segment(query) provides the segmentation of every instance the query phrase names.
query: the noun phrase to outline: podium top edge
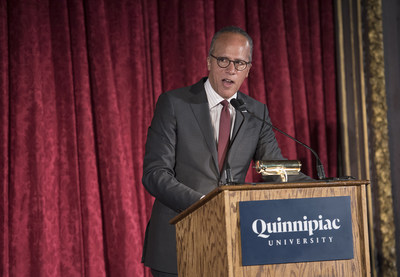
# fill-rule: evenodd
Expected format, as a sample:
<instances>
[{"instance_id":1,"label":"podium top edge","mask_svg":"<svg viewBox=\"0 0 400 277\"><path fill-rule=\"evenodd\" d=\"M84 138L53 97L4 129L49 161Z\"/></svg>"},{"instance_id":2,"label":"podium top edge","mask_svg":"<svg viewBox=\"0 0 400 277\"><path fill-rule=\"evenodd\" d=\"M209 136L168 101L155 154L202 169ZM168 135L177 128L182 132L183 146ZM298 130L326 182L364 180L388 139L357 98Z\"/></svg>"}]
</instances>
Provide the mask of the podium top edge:
<instances>
[{"instance_id":1,"label":"podium top edge","mask_svg":"<svg viewBox=\"0 0 400 277\"><path fill-rule=\"evenodd\" d=\"M216 189L220 191L227 190L258 190L265 189L298 188L324 187L350 186L369 185L371 181L367 180L347 180L345 181L321 181L305 182L271 183L247 183L221 186Z\"/></svg>"},{"instance_id":2,"label":"podium top edge","mask_svg":"<svg viewBox=\"0 0 400 277\"><path fill-rule=\"evenodd\" d=\"M182 212L170 220L169 223L174 225L189 214L203 205L223 191L229 191L252 190L265 190L280 189L303 188L333 187L350 186L354 186L369 185L371 181L367 180L350 180L346 181L323 181L305 182L283 183L246 183L234 185L230 185L220 186L216 188L209 193L203 198L198 201Z\"/></svg>"}]
</instances>

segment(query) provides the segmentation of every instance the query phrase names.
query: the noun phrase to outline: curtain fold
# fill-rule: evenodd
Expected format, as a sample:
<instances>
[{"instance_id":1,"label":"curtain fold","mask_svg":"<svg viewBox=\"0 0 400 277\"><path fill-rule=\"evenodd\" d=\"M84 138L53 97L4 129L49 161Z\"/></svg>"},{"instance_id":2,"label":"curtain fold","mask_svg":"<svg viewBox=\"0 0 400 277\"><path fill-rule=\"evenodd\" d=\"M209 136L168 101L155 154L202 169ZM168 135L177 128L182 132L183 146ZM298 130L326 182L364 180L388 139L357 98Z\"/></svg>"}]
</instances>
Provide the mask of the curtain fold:
<instances>
[{"instance_id":1,"label":"curtain fold","mask_svg":"<svg viewBox=\"0 0 400 277\"><path fill-rule=\"evenodd\" d=\"M154 199L141 186L142 162L147 131L158 96L164 91L193 84L207 74L206 59L211 38L215 31L226 25L236 25L247 30L254 40L253 63L249 78L241 90L268 105L272 122L278 127L314 148L319 154L329 176L337 176L336 104L333 10L331 1L275 0L262 1L254 0L229 1L223 0L133 0L93 0L37 1L0 1L0 176L1 192L0 251L2 276L151 276L140 262L144 233ZM315 177L315 162L310 152L285 137L277 134L278 141L286 158L301 160L306 173ZM258 176L250 169L248 181L257 180Z\"/></svg>"}]
</instances>

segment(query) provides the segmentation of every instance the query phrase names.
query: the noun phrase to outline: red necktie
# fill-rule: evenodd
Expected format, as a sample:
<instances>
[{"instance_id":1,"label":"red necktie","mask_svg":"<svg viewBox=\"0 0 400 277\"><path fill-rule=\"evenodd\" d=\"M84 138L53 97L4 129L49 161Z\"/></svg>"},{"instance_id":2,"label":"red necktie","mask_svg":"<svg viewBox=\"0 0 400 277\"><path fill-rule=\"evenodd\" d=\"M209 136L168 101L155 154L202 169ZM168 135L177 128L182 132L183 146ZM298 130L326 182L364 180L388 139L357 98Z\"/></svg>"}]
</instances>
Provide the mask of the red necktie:
<instances>
[{"instance_id":1,"label":"red necktie","mask_svg":"<svg viewBox=\"0 0 400 277\"><path fill-rule=\"evenodd\" d=\"M226 99L219 103L224 106L223 107L221 112L219 129L218 148L218 156L219 170L221 171L223 166L228 147L230 137L231 121L229 109L229 103Z\"/></svg>"}]
</instances>

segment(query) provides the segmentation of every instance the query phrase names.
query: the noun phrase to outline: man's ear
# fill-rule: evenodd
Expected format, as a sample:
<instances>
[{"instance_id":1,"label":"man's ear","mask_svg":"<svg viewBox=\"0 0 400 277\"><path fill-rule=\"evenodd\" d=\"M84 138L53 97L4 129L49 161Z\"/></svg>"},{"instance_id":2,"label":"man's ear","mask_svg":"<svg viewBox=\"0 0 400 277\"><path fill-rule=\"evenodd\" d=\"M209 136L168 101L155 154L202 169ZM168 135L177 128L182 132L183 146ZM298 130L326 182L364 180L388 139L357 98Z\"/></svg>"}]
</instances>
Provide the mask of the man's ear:
<instances>
[{"instance_id":1,"label":"man's ear","mask_svg":"<svg viewBox=\"0 0 400 277\"><path fill-rule=\"evenodd\" d=\"M247 68L248 67L247 69L246 78L248 78L249 74L252 64L248 64Z\"/></svg>"},{"instance_id":2,"label":"man's ear","mask_svg":"<svg viewBox=\"0 0 400 277\"><path fill-rule=\"evenodd\" d=\"M211 69L211 60L209 56L207 58L207 68L209 72Z\"/></svg>"}]
</instances>

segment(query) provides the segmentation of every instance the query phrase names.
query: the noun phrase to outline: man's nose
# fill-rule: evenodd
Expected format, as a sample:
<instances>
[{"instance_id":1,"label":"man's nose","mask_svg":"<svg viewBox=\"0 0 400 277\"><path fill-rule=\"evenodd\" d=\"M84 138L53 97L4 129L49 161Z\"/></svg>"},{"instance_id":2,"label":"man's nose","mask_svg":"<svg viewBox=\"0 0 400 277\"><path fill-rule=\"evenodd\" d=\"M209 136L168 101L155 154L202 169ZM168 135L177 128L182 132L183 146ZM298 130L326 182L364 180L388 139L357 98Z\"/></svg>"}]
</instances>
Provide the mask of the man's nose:
<instances>
[{"instance_id":1,"label":"man's nose","mask_svg":"<svg viewBox=\"0 0 400 277\"><path fill-rule=\"evenodd\" d=\"M227 72L231 74L235 74L236 72L236 70L234 62L230 62L227 68L226 67Z\"/></svg>"}]
</instances>

